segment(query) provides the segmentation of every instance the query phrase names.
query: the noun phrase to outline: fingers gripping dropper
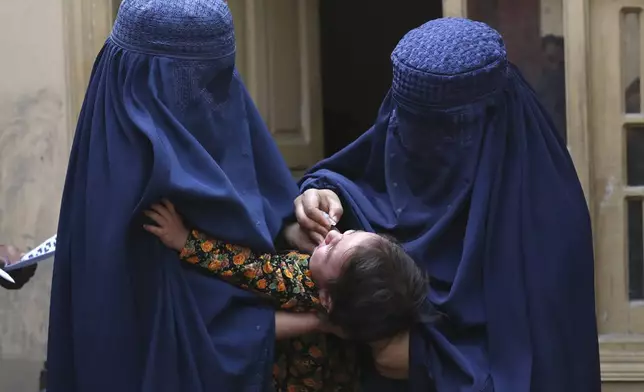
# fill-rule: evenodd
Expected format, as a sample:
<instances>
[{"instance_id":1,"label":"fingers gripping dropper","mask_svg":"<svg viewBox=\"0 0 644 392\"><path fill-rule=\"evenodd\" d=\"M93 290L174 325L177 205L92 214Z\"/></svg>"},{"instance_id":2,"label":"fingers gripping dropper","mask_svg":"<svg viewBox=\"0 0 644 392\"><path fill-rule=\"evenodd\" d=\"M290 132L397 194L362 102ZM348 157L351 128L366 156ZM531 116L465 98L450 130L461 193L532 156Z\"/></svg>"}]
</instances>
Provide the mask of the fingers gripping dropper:
<instances>
[{"instance_id":1,"label":"fingers gripping dropper","mask_svg":"<svg viewBox=\"0 0 644 392\"><path fill-rule=\"evenodd\" d=\"M329 223L330 224L330 228L328 229L332 230L339 231L336 226L337 224L326 212L322 212Z\"/></svg>"}]
</instances>

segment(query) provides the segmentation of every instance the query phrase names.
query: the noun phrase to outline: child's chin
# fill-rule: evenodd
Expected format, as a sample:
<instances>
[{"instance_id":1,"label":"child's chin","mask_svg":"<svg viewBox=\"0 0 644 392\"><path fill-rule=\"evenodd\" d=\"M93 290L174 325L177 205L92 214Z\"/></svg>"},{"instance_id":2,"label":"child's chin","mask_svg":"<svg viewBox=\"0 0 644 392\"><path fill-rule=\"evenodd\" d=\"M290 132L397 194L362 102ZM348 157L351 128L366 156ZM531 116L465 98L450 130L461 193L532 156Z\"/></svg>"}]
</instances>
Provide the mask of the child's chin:
<instances>
[{"instance_id":1,"label":"child's chin","mask_svg":"<svg viewBox=\"0 0 644 392\"><path fill-rule=\"evenodd\" d=\"M314 264L314 263L317 264L317 260L318 256L316 256L317 251L320 246L318 246L314 248L310 254L309 261L309 265Z\"/></svg>"},{"instance_id":2,"label":"child's chin","mask_svg":"<svg viewBox=\"0 0 644 392\"><path fill-rule=\"evenodd\" d=\"M308 265L310 273L312 274L312 276L316 274L318 265L318 260L312 256L311 256L309 260L309 265Z\"/></svg>"}]
</instances>

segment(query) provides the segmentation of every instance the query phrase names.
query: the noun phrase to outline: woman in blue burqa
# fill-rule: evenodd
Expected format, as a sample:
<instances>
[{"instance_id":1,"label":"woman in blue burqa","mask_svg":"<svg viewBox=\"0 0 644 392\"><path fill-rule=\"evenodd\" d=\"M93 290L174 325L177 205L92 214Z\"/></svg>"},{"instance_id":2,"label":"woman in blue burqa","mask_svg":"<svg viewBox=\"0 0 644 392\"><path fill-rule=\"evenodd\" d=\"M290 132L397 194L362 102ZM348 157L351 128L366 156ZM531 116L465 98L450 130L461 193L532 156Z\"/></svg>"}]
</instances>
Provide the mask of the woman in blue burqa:
<instances>
[{"instance_id":1,"label":"woman in blue burqa","mask_svg":"<svg viewBox=\"0 0 644 392\"><path fill-rule=\"evenodd\" d=\"M312 168L301 182L302 194L295 203L300 224L323 235L329 219L320 212L327 212L343 228L361 228L396 236L429 276L431 289L427 299L445 316L435 325L420 323L400 342L402 354L381 365L381 371L408 380L410 390L449 392L600 392L597 331L595 317L593 256L590 220L582 189L566 147L533 91L513 65L508 63L501 35L483 23L450 18L431 21L407 34L393 51L393 84L381 107L375 125L351 145ZM372 373L364 390L405 390L405 381L388 381Z\"/></svg>"},{"instance_id":2,"label":"woman in blue burqa","mask_svg":"<svg viewBox=\"0 0 644 392\"><path fill-rule=\"evenodd\" d=\"M62 203L52 290L48 355L50 392L263 391L271 382L274 342L274 310L253 294L180 266L176 253L142 230L142 211L165 196L173 201L188 221L216 238L270 253L285 221L291 214L298 189L234 67L235 43L231 14L223 0L124 0L112 32L95 63L74 140Z\"/></svg>"}]
</instances>

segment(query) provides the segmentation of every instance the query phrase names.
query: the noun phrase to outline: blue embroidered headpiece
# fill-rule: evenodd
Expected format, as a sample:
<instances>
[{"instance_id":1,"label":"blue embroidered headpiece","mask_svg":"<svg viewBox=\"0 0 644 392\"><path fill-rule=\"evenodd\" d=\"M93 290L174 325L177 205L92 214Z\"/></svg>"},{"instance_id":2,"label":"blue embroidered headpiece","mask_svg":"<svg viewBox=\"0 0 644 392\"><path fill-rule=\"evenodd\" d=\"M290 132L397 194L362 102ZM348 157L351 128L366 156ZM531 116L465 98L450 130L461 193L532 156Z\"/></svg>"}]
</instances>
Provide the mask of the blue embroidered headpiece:
<instances>
[{"instance_id":1,"label":"blue embroidered headpiece","mask_svg":"<svg viewBox=\"0 0 644 392\"><path fill-rule=\"evenodd\" d=\"M113 41L124 48L145 53L176 57L202 59L215 59L235 54L235 40L232 16L226 2L218 0L124 0L121 5L111 35Z\"/></svg>"},{"instance_id":2,"label":"blue embroidered headpiece","mask_svg":"<svg viewBox=\"0 0 644 392\"><path fill-rule=\"evenodd\" d=\"M503 88L507 79L508 65L504 43L499 33L484 23L458 18L443 18L428 22L406 34L391 55L394 71L392 91L394 99L403 107L413 112L422 112L427 110L456 107L475 102Z\"/></svg>"}]
</instances>

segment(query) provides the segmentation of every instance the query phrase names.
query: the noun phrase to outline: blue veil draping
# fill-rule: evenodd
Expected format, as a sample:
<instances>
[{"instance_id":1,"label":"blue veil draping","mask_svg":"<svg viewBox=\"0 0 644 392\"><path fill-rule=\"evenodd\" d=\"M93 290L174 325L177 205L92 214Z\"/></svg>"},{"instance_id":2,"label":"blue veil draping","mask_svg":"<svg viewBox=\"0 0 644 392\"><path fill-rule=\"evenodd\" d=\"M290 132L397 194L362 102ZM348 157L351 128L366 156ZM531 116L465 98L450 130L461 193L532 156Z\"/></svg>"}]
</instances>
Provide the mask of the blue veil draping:
<instances>
[{"instance_id":1,"label":"blue veil draping","mask_svg":"<svg viewBox=\"0 0 644 392\"><path fill-rule=\"evenodd\" d=\"M301 191L311 188L336 190L346 210L340 224L395 235L430 277L432 287L427 298L446 316L435 325L417 325L411 336L409 390L451 392L537 392L600 391L598 347L594 302L594 275L591 227L584 196L566 147L532 90L516 68L507 62L503 41L497 32L480 22L448 18L429 22L405 35L392 54L394 73L392 88L381 106L375 125L351 145L312 168L301 182ZM403 384L379 380L365 390L402 390Z\"/></svg>"},{"instance_id":2,"label":"blue veil draping","mask_svg":"<svg viewBox=\"0 0 644 392\"><path fill-rule=\"evenodd\" d=\"M181 266L176 253L142 230L141 211L164 196L171 199L188 222L218 238L270 252L284 220L291 215L297 186L234 67L235 43L231 15L224 0L124 0L111 35L96 60L75 135L62 202L52 290L48 355L49 392L263 391L270 384L274 341L274 311L256 296Z\"/></svg>"}]
</instances>

